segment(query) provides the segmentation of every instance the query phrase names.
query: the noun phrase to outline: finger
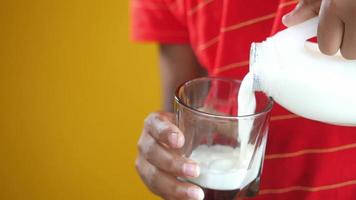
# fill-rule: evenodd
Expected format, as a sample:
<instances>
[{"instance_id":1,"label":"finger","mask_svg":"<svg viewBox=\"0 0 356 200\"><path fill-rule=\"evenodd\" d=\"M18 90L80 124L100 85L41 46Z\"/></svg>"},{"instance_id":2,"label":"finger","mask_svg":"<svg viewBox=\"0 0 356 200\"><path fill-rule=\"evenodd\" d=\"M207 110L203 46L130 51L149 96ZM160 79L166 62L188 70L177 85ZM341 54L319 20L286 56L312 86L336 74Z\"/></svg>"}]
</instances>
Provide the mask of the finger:
<instances>
[{"instance_id":1,"label":"finger","mask_svg":"<svg viewBox=\"0 0 356 200\"><path fill-rule=\"evenodd\" d=\"M343 40L341 47L341 54L342 54L344 58L354 60L356 60L356 22L353 21L352 23L350 20L350 23L346 23L345 28L345 30Z\"/></svg>"},{"instance_id":2,"label":"finger","mask_svg":"<svg viewBox=\"0 0 356 200\"><path fill-rule=\"evenodd\" d=\"M343 36L344 32L344 24L340 18L336 15L335 11L336 10L331 8L329 3L326 3L322 5L320 13L320 19L318 27L318 42L320 51L325 54L330 55L334 55L339 50L342 43Z\"/></svg>"},{"instance_id":3,"label":"finger","mask_svg":"<svg viewBox=\"0 0 356 200\"><path fill-rule=\"evenodd\" d=\"M172 116L170 115L159 113L153 113L148 116L145 120L145 125L144 129L148 130L148 133L160 143L166 145L167 145L173 148L179 148L183 146L184 144L184 136L177 126L176 127L172 121Z\"/></svg>"},{"instance_id":4,"label":"finger","mask_svg":"<svg viewBox=\"0 0 356 200\"><path fill-rule=\"evenodd\" d=\"M284 25L288 27L298 24L314 17L318 16L318 14L320 6L320 1L300 1L297 5L295 9L289 13L287 15L283 16L282 21Z\"/></svg>"},{"instance_id":5,"label":"finger","mask_svg":"<svg viewBox=\"0 0 356 200\"><path fill-rule=\"evenodd\" d=\"M199 176L200 171L199 167L195 162L191 161L186 158L179 155L176 152L170 151L162 146L155 142L151 135L145 135L141 136L139 143L139 149L140 153L149 163L167 173L182 177L195 177Z\"/></svg>"},{"instance_id":6,"label":"finger","mask_svg":"<svg viewBox=\"0 0 356 200\"><path fill-rule=\"evenodd\" d=\"M152 192L166 199L185 199L202 200L204 197L204 193L201 188L190 183L184 182L178 180L174 177L156 168L148 162L141 157L137 161L136 167L141 177L144 182Z\"/></svg>"}]
</instances>

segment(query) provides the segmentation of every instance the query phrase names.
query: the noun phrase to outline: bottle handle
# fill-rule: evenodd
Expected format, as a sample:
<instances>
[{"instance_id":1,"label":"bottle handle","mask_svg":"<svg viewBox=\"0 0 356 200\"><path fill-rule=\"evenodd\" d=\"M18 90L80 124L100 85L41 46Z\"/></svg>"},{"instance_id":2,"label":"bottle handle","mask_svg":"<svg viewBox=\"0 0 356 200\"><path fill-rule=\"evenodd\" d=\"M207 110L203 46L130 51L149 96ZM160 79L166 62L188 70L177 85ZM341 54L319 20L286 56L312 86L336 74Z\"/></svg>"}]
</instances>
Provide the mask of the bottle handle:
<instances>
[{"instance_id":1,"label":"bottle handle","mask_svg":"<svg viewBox=\"0 0 356 200\"><path fill-rule=\"evenodd\" d=\"M305 41L313 37L317 36L317 30L319 21L319 17L315 17L302 23L298 25L296 25L296 31L300 32L301 37L299 38L303 41Z\"/></svg>"},{"instance_id":2,"label":"bottle handle","mask_svg":"<svg viewBox=\"0 0 356 200\"><path fill-rule=\"evenodd\" d=\"M315 17L297 25L288 28L278 33L277 32L276 38L282 39L284 44L290 44L291 40L294 44L299 45L304 45L307 40L317 35L317 29L319 21L319 17Z\"/></svg>"}]
</instances>

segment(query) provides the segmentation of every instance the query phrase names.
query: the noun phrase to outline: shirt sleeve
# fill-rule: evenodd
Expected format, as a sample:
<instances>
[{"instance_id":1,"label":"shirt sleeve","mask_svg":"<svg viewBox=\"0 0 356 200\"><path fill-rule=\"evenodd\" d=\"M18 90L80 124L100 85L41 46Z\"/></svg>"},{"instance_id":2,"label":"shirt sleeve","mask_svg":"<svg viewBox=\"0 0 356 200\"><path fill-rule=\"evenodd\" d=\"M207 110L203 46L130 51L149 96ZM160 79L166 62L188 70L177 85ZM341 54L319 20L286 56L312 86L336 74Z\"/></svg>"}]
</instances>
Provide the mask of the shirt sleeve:
<instances>
[{"instance_id":1,"label":"shirt sleeve","mask_svg":"<svg viewBox=\"0 0 356 200\"><path fill-rule=\"evenodd\" d=\"M164 0L130 0L131 18L131 35L132 39L136 41L151 42L168 43L179 44L184 44L189 43L189 36L187 28L177 17L170 8L171 5Z\"/></svg>"}]
</instances>

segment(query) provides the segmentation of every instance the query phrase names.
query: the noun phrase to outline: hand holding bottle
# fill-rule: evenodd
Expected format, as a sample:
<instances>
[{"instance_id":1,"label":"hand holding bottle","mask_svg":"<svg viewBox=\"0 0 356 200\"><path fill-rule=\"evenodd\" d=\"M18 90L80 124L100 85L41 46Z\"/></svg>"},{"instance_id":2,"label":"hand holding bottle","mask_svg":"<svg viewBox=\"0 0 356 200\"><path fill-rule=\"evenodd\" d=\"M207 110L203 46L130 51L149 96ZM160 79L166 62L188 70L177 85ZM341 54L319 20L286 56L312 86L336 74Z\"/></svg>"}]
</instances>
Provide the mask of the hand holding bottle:
<instances>
[{"instance_id":1,"label":"hand holding bottle","mask_svg":"<svg viewBox=\"0 0 356 200\"><path fill-rule=\"evenodd\" d=\"M300 23L306 20L319 15L320 19L318 30L318 42L321 52L328 55L334 55L339 49L344 58L349 59L356 59L356 0L301 0L293 11L283 17L283 23L287 26L292 26Z\"/></svg>"}]
</instances>

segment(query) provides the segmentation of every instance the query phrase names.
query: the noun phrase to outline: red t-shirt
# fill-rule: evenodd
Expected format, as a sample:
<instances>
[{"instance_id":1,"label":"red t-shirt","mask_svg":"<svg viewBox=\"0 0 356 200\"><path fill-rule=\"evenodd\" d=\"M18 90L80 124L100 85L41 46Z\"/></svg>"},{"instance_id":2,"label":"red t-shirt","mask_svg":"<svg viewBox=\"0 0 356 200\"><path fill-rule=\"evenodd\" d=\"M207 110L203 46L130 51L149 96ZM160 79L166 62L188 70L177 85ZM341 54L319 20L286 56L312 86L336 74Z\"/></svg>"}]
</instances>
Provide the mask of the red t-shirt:
<instances>
[{"instance_id":1,"label":"red t-shirt","mask_svg":"<svg viewBox=\"0 0 356 200\"><path fill-rule=\"evenodd\" d=\"M131 0L132 15L133 39L140 41L151 41L169 44L187 44L191 45L199 61L207 70L211 76L230 77L242 79L248 70L249 51L251 42L260 41L284 28L281 22L281 17L296 6L297 0L271 0L267 1L257 0ZM259 196L253 199L260 200L299 200L356 199L356 128L329 125L302 118L294 115L276 104L273 109Z\"/></svg>"}]
</instances>

